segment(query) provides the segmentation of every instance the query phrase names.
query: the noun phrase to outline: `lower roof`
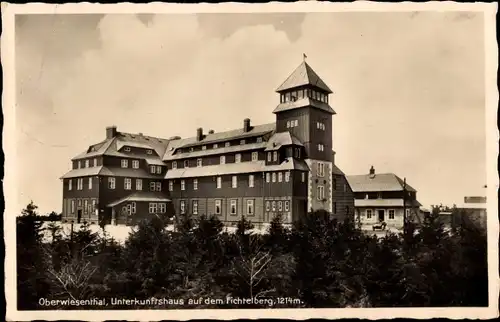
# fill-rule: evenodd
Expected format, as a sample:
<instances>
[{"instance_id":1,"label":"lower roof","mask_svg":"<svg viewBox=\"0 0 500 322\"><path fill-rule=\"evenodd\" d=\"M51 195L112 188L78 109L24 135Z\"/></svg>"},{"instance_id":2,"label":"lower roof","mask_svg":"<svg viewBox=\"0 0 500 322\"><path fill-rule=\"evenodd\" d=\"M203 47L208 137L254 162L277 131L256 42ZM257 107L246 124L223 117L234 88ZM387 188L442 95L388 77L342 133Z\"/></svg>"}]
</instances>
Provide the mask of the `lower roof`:
<instances>
[{"instance_id":1,"label":"lower roof","mask_svg":"<svg viewBox=\"0 0 500 322\"><path fill-rule=\"evenodd\" d=\"M355 200L355 207L404 207L404 204L403 199L359 199ZM417 201L413 201L415 202L407 202L406 205L408 207L419 207L422 205Z\"/></svg>"},{"instance_id":2,"label":"lower roof","mask_svg":"<svg viewBox=\"0 0 500 322\"><path fill-rule=\"evenodd\" d=\"M125 202L168 202L172 201L163 194L159 192L139 191L140 192L135 192L125 197L116 200L108 204L107 207L113 207Z\"/></svg>"}]
</instances>

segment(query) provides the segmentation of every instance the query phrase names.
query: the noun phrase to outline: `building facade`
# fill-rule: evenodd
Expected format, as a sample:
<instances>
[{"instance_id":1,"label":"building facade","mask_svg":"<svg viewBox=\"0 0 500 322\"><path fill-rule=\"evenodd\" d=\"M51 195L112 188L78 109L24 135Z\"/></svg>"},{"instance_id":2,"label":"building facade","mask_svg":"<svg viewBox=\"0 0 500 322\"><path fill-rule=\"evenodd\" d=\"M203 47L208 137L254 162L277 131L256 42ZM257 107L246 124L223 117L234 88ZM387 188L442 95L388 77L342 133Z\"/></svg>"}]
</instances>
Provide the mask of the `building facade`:
<instances>
[{"instance_id":1,"label":"building facade","mask_svg":"<svg viewBox=\"0 0 500 322\"><path fill-rule=\"evenodd\" d=\"M368 175L359 175L347 176L347 179L353 191L355 200L356 218L362 225L373 225L385 222L389 228L402 229L404 224L405 216L412 222L420 222L420 208L421 204L417 201L417 191L403 180L393 173L376 174L372 165Z\"/></svg>"},{"instance_id":2,"label":"building facade","mask_svg":"<svg viewBox=\"0 0 500 322\"><path fill-rule=\"evenodd\" d=\"M116 127L107 128L105 141L89 147L87 151L73 159L73 169L63 176L63 221L97 221L98 217L115 224L132 224L139 219L139 214L153 214L173 212L180 215L207 216L216 216L228 225L234 224L244 216L255 224L268 223L279 214L286 224L292 222L306 212L323 209L340 218L354 213L354 201L351 189L343 173L334 164L332 116L336 113L329 104L329 95L333 92L304 60L277 90L279 102L274 110L275 121L269 124L253 125L249 119L244 119L240 128L225 132L203 131L202 127L196 130L195 136L188 138L172 137L168 139L155 138L142 135L118 132Z\"/></svg>"}]
</instances>

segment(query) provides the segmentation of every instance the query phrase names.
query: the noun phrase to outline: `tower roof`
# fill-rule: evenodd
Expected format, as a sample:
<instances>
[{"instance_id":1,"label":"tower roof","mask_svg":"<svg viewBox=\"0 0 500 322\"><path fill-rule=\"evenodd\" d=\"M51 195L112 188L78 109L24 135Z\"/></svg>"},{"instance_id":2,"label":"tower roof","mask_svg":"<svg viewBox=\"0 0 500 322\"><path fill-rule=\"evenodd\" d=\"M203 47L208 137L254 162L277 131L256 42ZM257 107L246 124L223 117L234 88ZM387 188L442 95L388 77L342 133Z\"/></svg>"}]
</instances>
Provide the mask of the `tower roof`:
<instances>
[{"instance_id":1,"label":"tower roof","mask_svg":"<svg viewBox=\"0 0 500 322\"><path fill-rule=\"evenodd\" d=\"M290 89L298 87L307 85L311 85L323 90L328 93L332 93L331 89L324 82L308 64L304 60L275 92L281 92Z\"/></svg>"}]
</instances>

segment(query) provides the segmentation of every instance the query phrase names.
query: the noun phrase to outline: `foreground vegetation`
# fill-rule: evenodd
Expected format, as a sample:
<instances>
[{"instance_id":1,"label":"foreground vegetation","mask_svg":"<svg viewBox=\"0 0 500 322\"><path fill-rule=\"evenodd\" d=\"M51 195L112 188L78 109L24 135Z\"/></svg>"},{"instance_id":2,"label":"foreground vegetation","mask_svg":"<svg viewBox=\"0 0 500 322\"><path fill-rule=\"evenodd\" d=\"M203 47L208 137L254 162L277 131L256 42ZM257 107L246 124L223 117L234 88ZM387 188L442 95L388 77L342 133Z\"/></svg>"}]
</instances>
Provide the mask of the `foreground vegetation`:
<instances>
[{"instance_id":1,"label":"foreground vegetation","mask_svg":"<svg viewBox=\"0 0 500 322\"><path fill-rule=\"evenodd\" d=\"M88 309L185 308L202 308L271 307L267 305L192 302L188 299L266 298L283 299L274 303L272 307L367 307L488 306L486 239L485 233L473 226L462 227L450 233L444 231L435 214L428 217L418 231L410 227L401 235L390 234L383 238L376 238L363 233L351 222L336 223L326 212L311 213L288 229L284 228L278 217L273 221L267 234L249 234L252 224L243 218L235 234L223 233L223 224L214 218L184 219L177 223L175 231L165 230L166 221L158 217L140 223L123 244L93 232L85 225L68 237L63 237L57 225L49 224L50 241L43 241L40 221L36 213L36 206L31 202L17 220L17 247L18 309L82 309L83 307L58 302L50 306L41 305L40 299L82 300L120 298L135 299L173 299L164 303L107 305L85 302Z\"/></svg>"}]
</instances>

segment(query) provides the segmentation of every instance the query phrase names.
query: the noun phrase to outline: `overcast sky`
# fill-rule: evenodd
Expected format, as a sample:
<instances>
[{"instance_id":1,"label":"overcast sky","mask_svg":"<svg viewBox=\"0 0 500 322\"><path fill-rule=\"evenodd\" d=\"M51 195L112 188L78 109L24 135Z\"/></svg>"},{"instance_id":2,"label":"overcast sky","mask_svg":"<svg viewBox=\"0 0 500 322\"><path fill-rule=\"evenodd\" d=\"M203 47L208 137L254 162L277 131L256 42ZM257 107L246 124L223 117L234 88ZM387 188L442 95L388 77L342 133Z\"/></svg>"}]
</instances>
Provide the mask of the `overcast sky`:
<instances>
[{"instance_id":1,"label":"overcast sky","mask_svg":"<svg viewBox=\"0 0 500 322\"><path fill-rule=\"evenodd\" d=\"M485 114L483 18L481 13L361 13L146 15L43 15L16 16L17 134L20 196L19 209L33 199L42 212L61 211L62 186L59 178L70 169L70 159L91 145L104 139L106 126L116 124L119 130L163 137L178 135L185 137L194 136L197 127L222 131L241 127L244 118L249 117L254 124L274 122L272 111L280 100L275 90L302 61L302 53L306 53L311 66L335 93L331 98L331 105L338 114L334 116L334 144L337 165L348 175L367 173L372 164L378 173L391 172L407 179L408 183L418 190L418 198L425 205L462 203L464 195L485 193L481 187L486 183L485 148Z\"/></svg>"}]
</instances>

